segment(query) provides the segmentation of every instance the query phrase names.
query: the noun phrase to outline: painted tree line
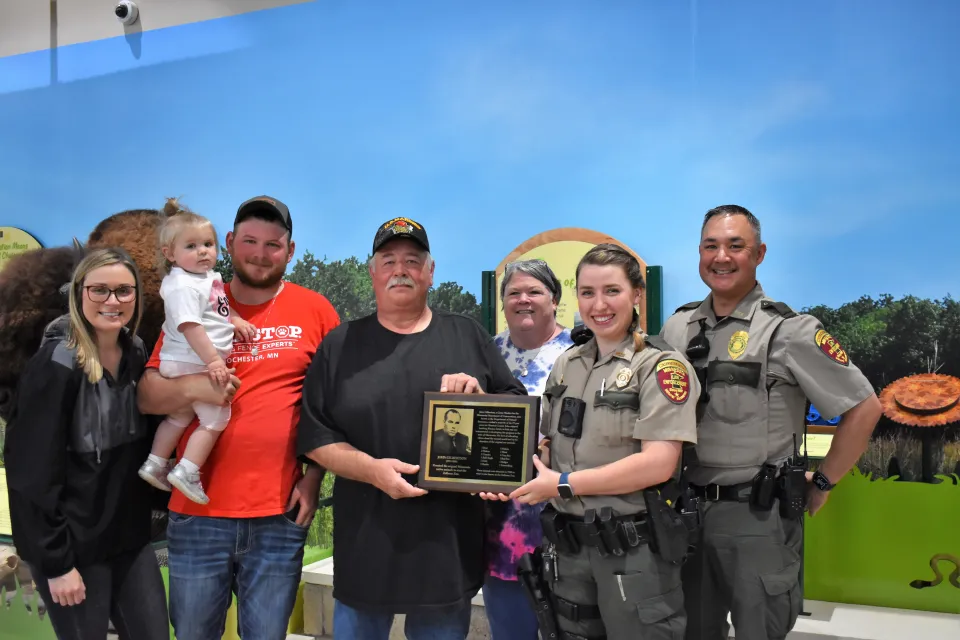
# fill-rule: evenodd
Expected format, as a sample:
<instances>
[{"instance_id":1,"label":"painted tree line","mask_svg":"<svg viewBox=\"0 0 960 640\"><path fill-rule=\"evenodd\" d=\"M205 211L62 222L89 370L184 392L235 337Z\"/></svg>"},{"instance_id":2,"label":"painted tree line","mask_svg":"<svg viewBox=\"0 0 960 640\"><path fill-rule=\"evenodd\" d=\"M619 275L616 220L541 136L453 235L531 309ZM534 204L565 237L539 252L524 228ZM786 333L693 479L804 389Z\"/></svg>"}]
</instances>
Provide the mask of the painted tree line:
<instances>
[{"instance_id":1,"label":"painted tree line","mask_svg":"<svg viewBox=\"0 0 960 640\"><path fill-rule=\"evenodd\" d=\"M948 296L939 301L908 296L898 299L884 293L877 298L865 296L836 308L820 305L802 309L820 319L829 332L835 336L878 391L898 378L917 373L935 372L960 376L960 302ZM290 281L321 293L329 299L344 321L356 319L375 311L375 301L366 261L355 257L329 262L307 251L294 265L286 277ZM468 315L480 321L480 305L474 295L455 282L449 281L434 287L429 294L429 304L433 307ZM232 268L228 254L222 249L217 269L228 282Z\"/></svg>"},{"instance_id":2,"label":"painted tree line","mask_svg":"<svg viewBox=\"0 0 960 640\"><path fill-rule=\"evenodd\" d=\"M820 319L826 328L848 352L852 361L860 368L878 391L899 378L920 373L938 373L960 377L960 302L948 296L940 301L907 296L898 300L887 294L882 294L876 299L866 296L835 309L822 305L802 310Z\"/></svg>"},{"instance_id":3,"label":"painted tree line","mask_svg":"<svg viewBox=\"0 0 960 640\"><path fill-rule=\"evenodd\" d=\"M307 250L287 274L286 280L322 294L330 301L344 322L368 315L375 311L375 299L366 261L354 257L331 262L316 257ZM455 282L447 281L433 287L429 293L428 303L431 307L469 316L481 322L480 305L474 295ZM226 283L232 276L232 267L229 254L222 247L221 258L215 267Z\"/></svg>"}]
</instances>

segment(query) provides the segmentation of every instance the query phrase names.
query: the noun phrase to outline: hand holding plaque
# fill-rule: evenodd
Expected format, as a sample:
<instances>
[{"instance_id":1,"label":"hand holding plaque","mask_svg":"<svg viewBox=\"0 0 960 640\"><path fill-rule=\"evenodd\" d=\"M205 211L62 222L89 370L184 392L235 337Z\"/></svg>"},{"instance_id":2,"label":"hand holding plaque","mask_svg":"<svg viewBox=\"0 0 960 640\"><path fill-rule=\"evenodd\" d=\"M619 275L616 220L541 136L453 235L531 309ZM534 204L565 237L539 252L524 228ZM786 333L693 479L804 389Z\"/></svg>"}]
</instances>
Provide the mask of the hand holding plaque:
<instances>
[{"instance_id":1,"label":"hand holding plaque","mask_svg":"<svg viewBox=\"0 0 960 640\"><path fill-rule=\"evenodd\" d=\"M394 459L377 459L373 461L374 469L372 484L394 499L418 497L428 493L423 489L412 485L404 478L402 474L415 474L420 467Z\"/></svg>"},{"instance_id":2,"label":"hand holding plaque","mask_svg":"<svg viewBox=\"0 0 960 640\"><path fill-rule=\"evenodd\" d=\"M464 373L458 373L456 374L445 374L441 379L440 392L447 393L470 394L470 393L483 394L485 393L476 378Z\"/></svg>"},{"instance_id":3,"label":"hand holding plaque","mask_svg":"<svg viewBox=\"0 0 960 640\"><path fill-rule=\"evenodd\" d=\"M424 396L423 426L418 486L426 489L463 492L509 493L532 479L534 471L532 460L538 438L540 407L540 397L503 394L485 394L474 379L464 374L445 375L440 387L451 391L438 393L428 391ZM450 392L469 389L474 393Z\"/></svg>"}]
</instances>

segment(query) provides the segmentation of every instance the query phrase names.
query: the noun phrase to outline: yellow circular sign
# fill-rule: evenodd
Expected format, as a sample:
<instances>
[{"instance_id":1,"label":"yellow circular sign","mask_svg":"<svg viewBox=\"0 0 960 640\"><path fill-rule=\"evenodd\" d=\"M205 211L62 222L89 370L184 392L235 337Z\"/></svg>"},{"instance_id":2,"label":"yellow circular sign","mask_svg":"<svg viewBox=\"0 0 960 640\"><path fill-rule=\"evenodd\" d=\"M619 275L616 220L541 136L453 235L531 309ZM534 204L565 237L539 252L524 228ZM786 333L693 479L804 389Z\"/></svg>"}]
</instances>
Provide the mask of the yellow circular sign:
<instances>
[{"instance_id":1,"label":"yellow circular sign","mask_svg":"<svg viewBox=\"0 0 960 640\"><path fill-rule=\"evenodd\" d=\"M578 309L576 293L576 268L580 260L595 244L577 241L560 241L539 246L516 258L512 261L521 261L535 259L542 259L547 263L556 275L562 285L562 293L557 312L557 322L565 327L572 328L574 324L574 315ZM500 273L497 279L498 305L497 329L498 333L506 328L506 321L499 295L504 273Z\"/></svg>"},{"instance_id":2,"label":"yellow circular sign","mask_svg":"<svg viewBox=\"0 0 960 640\"><path fill-rule=\"evenodd\" d=\"M0 272L4 269L8 261L12 258L25 252L37 249L42 248L41 244L38 240L28 233L20 229L12 227L0 227Z\"/></svg>"},{"instance_id":3,"label":"yellow circular sign","mask_svg":"<svg viewBox=\"0 0 960 640\"><path fill-rule=\"evenodd\" d=\"M534 259L542 259L547 263L560 281L562 289L561 299L557 311L557 322L564 327L573 328L575 315L578 310L576 291L576 267L584 255L597 244L603 242L612 242L625 246L610 237L590 230L574 228L567 228L548 231L537 235L522 244L508 256L497 269L496 284L496 302L497 312L495 329L497 333L504 331L507 327L500 294L506 263ZM641 327L646 329L646 296L642 294L640 303ZM646 269L646 263L638 257L643 273Z\"/></svg>"}]
</instances>

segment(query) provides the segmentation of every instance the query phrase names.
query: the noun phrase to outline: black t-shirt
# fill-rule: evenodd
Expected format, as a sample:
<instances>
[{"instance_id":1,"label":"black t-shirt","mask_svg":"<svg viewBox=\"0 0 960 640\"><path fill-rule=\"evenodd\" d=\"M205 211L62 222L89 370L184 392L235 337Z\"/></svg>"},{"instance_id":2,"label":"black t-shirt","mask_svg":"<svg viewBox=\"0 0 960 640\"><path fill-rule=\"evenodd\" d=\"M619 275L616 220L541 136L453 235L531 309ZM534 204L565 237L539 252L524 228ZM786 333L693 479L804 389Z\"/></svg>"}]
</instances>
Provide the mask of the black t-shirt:
<instances>
[{"instance_id":1,"label":"black t-shirt","mask_svg":"<svg viewBox=\"0 0 960 640\"><path fill-rule=\"evenodd\" d=\"M488 334L477 322L465 316L434 310L430 325L420 333L404 335L388 331L373 315L341 325L324 338L310 366L303 387L303 402L297 436L298 456L332 443L345 442L374 458L393 458L412 464L419 464L424 391L438 391L443 374L465 373L477 378L484 392L526 395L526 389L514 378ZM484 510L481 498L467 494L433 490L425 496L395 500L374 486L337 477L334 488L334 597L350 607L393 613L448 609L463 605L477 593L483 582Z\"/></svg>"}]
</instances>

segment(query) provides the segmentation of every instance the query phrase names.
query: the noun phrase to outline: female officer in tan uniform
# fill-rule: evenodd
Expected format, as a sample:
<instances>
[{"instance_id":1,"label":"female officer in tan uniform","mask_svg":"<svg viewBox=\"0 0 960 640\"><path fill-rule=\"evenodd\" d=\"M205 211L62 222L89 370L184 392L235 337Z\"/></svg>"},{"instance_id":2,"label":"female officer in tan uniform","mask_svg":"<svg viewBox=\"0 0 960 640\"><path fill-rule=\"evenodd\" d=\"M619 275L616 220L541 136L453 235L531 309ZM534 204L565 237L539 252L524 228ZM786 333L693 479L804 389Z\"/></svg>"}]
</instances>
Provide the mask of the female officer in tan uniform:
<instances>
[{"instance_id":1,"label":"female officer in tan uniform","mask_svg":"<svg viewBox=\"0 0 960 640\"><path fill-rule=\"evenodd\" d=\"M585 344L571 348L559 357L545 386L542 432L546 437L540 459L534 458L539 476L509 495L524 504L551 502L544 508L544 566L549 568L558 625L568 638L683 640L685 621L679 563L668 563L651 550L643 489L671 480L678 468L682 442L696 443L696 402L700 392L697 379L685 358L657 339L639 334L637 306L644 284L638 260L618 245L601 244L587 252L576 271L579 312L593 335Z\"/></svg>"}]
</instances>

